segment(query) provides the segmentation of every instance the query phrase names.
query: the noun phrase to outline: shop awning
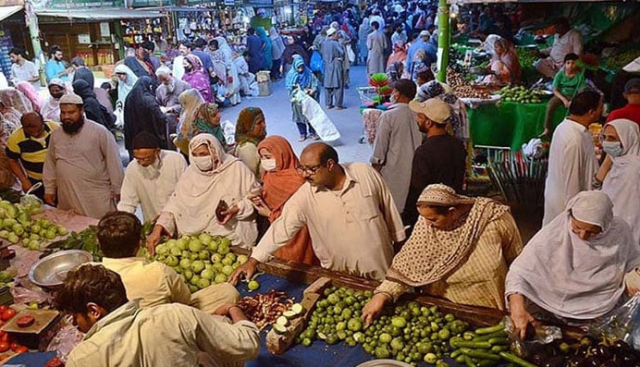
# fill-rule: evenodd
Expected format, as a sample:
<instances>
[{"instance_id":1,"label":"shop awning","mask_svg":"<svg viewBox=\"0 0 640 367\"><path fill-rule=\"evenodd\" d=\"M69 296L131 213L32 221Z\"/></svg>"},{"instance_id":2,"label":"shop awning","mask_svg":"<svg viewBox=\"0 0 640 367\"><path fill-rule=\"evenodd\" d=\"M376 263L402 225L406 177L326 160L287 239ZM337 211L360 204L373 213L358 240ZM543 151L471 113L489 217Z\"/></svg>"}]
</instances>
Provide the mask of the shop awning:
<instances>
[{"instance_id":1,"label":"shop awning","mask_svg":"<svg viewBox=\"0 0 640 367\"><path fill-rule=\"evenodd\" d=\"M100 21L105 20L134 19L141 19L160 18L165 16L159 12L124 9L104 9L96 8L94 9L84 9L62 10L44 10L36 12L38 16L57 17L90 20L96 20Z\"/></svg>"},{"instance_id":2,"label":"shop awning","mask_svg":"<svg viewBox=\"0 0 640 367\"><path fill-rule=\"evenodd\" d=\"M23 9L23 5L14 5L12 6L4 6L0 7L0 21L1 21L9 17L19 11Z\"/></svg>"},{"instance_id":3,"label":"shop awning","mask_svg":"<svg viewBox=\"0 0 640 367\"><path fill-rule=\"evenodd\" d=\"M446 0L450 4L481 3L485 4L498 3L567 3L567 0ZM575 2L611 2L611 0L579 0Z\"/></svg>"}]
</instances>

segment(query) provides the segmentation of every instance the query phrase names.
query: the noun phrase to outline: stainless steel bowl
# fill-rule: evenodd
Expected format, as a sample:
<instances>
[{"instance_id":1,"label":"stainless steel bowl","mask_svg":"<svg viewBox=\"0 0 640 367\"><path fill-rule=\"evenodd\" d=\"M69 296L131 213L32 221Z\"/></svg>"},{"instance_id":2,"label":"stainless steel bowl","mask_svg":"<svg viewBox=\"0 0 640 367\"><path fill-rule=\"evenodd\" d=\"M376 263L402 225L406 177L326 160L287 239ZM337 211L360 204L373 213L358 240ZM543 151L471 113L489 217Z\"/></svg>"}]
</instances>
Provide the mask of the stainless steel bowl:
<instances>
[{"instance_id":1,"label":"stainless steel bowl","mask_svg":"<svg viewBox=\"0 0 640 367\"><path fill-rule=\"evenodd\" d=\"M365 362L356 366L357 367L411 367L411 365L404 362L388 359L380 359L378 360L374 360Z\"/></svg>"},{"instance_id":2,"label":"stainless steel bowl","mask_svg":"<svg viewBox=\"0 0 640 367\"><path fill-rule=\"evenodd\" d=\"M78 267L79 265L93 261L92 255L88 252L81 250L67 250L54 253L40 260L32 266L29 272L29 279L35 284L41 287L48 288L55 288L61 286L68 272Z\"/></svg>"}]
</instances>

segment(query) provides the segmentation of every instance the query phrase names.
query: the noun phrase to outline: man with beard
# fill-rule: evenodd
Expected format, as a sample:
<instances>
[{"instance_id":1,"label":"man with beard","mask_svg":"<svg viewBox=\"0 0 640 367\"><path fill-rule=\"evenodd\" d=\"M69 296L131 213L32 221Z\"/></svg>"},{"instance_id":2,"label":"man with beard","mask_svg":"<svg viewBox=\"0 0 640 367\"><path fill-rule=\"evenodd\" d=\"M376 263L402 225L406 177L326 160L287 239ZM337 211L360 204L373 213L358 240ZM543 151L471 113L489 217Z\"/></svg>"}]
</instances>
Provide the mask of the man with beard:
<instances>
[{"instance_id":1,"label":"man with beard","mask_svg":"<svg viewBox=\"0 0 640 367\"><path fill-rule=\"evenodd\" d=\"M98 219L107 213L116 209L115 203L118 199L123 179L122 164L117 144L113 136L105 127L85 118L82 98L74 94L67 94L60 99L62 129L57 129L51 134L49 148L45 161L43 182L45 187L44 199L47 204L54 205L63 210L73 210L78 214Z\"/></svg>"},{"instance_id":2,"label":"man with beard","mask_svg":"<svg viewBox=\"0 0 640 367\"><path fill-rule=\"evenodd\" d=\"M9 159L9 168L16 178L20 181L23 191L26 192L35 184L42 181L43 167L50 139L51 133L60 126L58 123L51 121L45 121L42 115L35 111L26 113L21 118L22 127L18 129L8 138L6 150L6 154ZM44 189L40 188L33 193L43 199Z\"/></svg>"},{"instance_id":3,"label":"man with beard","mask_svg":"<svg viewBox=\"0 0 640 367\"><path fill-rule=\"evenodd\" d=\"M409 103L409 108L416 113L416 122L421 132L427 135L422 145L418 146L414 154L409 191L403 213L403 218L406 225L414 225L418 219L419 214L416 205L418 199L423 190L430 184L444 184L454 189L457 193L461 193L466 167L466 151L462 142L457 138L448 134L447 126L451 118L451 109L447 103L437 98L433 98L421 103L414 100Z\"/></svg>"},{"instance_id":4,"label":"man with beard","mask_svg":"<svg viewBox=\"0 0 640 367\"><path fill-rule=\"evenodd\" d=\"M147 132L142 132L134 138L132 145L134 160L126 167L121 193L121 200L118 204L118 210L135 214L137 207L141 207L144 221L154 220L167 202L174 190L177 182L187 166L186 162L182 155L175 151L161 150L157 139L154 135Z\"/></svg>"},{"instance_id":5,"label":"man with beard","mask_svg":"<svg viewBox=\"0 0 640 367\"><path fill-rule=\"evenodd\" d=\"M74 67L65 68L63 60L62 50L59 46L55 45L50 48L49 56L49 60L45 63L45 73L47 82L51 81L52 79L59 78L64 82L68 81L68 76L74 71Z\"/></svg>"},{"instance_id":6,"label":"man with beard","mask_svg":"<svg viewBox=\"0 0 640 367\"><path fill-rule=\"evenodd\" d=\"M345 82L344 73L345 50L338 40L338 31L334 28L330 28L327 32L327 38L321 43L321 53L324 64L324 72L323 85L327 92L325 95L326 108L329 109L335 108L341 110L345 108L343 103Z\"/></svg>"},{"instance_id":7,"label":"man with beard","mask_svg":"<svg viewBox=\"0 0 640 367\"><path fill-rule=\"evenodd\" d=\"M58 78L51 79L48 84L48 87L50 95L45 102L41 108L41 112L43 119L55 121L60 122L60 99L66 92L66 88L64 82Z\"/></svg>"},{"instance_id":8,"label":"man with beard","mask_svg":"<svg viewBox=\"0 0 640 367\"><path fill-rule=\"evenodd\" d=\"M182 108L179 99L181 93L191 88L189 84L172 76L169 68L165 66L162 66L156 70L156 75L160 83L156 91L156 99L161 109L167 117L168 129L168 134L176 133L176 129ZM166 141L171 141L171 138Z\"/></svg>"},{"instance_id":9,"label":"man with beard","mask_svg":"<svg viewBox=\"0 0 640 367\"><path fill-rule=\"evenodd\" d=\"M323 268L367 278L379 280L383 279L394 255L393 244L404 240L406 236L402 222L390 192L380 175L370 166L364 163L353 163L345 166L338 163L338 155L334 148L324 143L313 143L306 147L301 154L298 171L307 181L284 205L281 216L273 222L261 241L253 250L250 260L241 266L230 276L229 281L234 285L244 273L247 279L251 279L259 263L267 261L271 255L288 243L304 225L308 227L313 248Z\"/></svg>"}]
</instances>

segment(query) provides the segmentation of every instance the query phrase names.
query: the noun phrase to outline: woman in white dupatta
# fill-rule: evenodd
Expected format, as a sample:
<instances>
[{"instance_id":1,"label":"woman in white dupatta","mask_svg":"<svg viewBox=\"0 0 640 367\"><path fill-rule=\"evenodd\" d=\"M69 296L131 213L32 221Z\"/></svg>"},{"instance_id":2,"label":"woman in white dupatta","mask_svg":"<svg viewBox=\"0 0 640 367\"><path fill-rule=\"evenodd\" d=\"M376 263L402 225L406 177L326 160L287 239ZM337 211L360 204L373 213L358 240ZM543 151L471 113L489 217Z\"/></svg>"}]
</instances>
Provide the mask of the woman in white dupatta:
<instances>
[{"instance_id":1,"label":"woman in white dupatta","mask_svg":"<svg viewBox=\"0 0 640 367\"><path fill-rule=\"evenodd\" d=\"M257 186L255 176L242 161L226 153L218 140L212 134L200 134L193 137L189 144L189 158L191 163L178 182L174 192L160 214L153 231L147 239L147 247L153 253L163 231L170 234L191 235L205 232L214 235L227 236L233 245L249 248L256 244L257 232L253 205L247 197L252 187ZM229 209L223 212L224 219L219 222L216 216L216 210L221 200L225 201Z\"/></svg>"},{"instance_id":2,"label":"woman in white dupatta","mask_svg":"<svg viewBox=\"0 0 640 367\"><path fill-rule=\"evenodd\" d=\"M524 339L528 323L536 323L536 318L548 317L581 322L597 318L611 311L619 302L625 291L625 274L640 266L640 246L633 239L630 227L625 221L613 215L613 204L607 195L599 191L585 191L578 194L570 200L564 212L539 231L524 248L522 254L512 263L506 279L505 294L516 334ZM629 289L637 289L636 285L626 284Z\"/></svg>"},{"instance_id":3,"label":"woman in white dupatta","mask_svg":"<svg viewBox=\"0 0 640 367\"><path fill-rule=\"evenodd\" d=\"M638 126L635 122L625 119L617 119L608 123L603 130L603 148L612 161L612 167L603 182L602 191L608 195L614 204L613 212L615 217L619 217L626 221L632 229L634 240L640 244L640 131Z\"/></svg>"}]
</instances>

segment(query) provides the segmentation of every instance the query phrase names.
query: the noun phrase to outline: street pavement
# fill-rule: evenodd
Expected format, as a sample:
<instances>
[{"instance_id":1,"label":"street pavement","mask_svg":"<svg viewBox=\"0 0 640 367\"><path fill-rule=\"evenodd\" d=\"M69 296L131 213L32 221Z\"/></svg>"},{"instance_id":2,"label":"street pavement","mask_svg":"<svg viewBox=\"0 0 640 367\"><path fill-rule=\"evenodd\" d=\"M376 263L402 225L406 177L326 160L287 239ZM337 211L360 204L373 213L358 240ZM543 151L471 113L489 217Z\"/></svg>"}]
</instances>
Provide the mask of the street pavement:
<instances>
[{"instance_id":1,"label":"street pavement","mask_svg":"<svg viewBox=\"0 0 640 367\"><path fill-rule=\"evenodd\" d=\"M338 151L340 163L351 162L368 162L373 148L367 144L359 144L358 141L363 132L363 120L359 112L360 102L357 87L368 86L365 66L352 66L350 73L351 82L349 89L345 89L345 110L330 109L325 111L340 132L341 136L339 140L330 143ZM264 97L245 97L239 105L222 109L221 120L228 120L235 124L238 115L242 109L249 107L260 107L265 115L268 136L279 135L287 139L291 144L294 150L299 156L303 149L314 140L307 139L303 142L298 142L299 135L296 125L292 120L291 103L285 87L284 78L277 82L271 82L271 95ZM325 106L323 90L321 94L320 106Z\"/></svg>"}]
</instances>

